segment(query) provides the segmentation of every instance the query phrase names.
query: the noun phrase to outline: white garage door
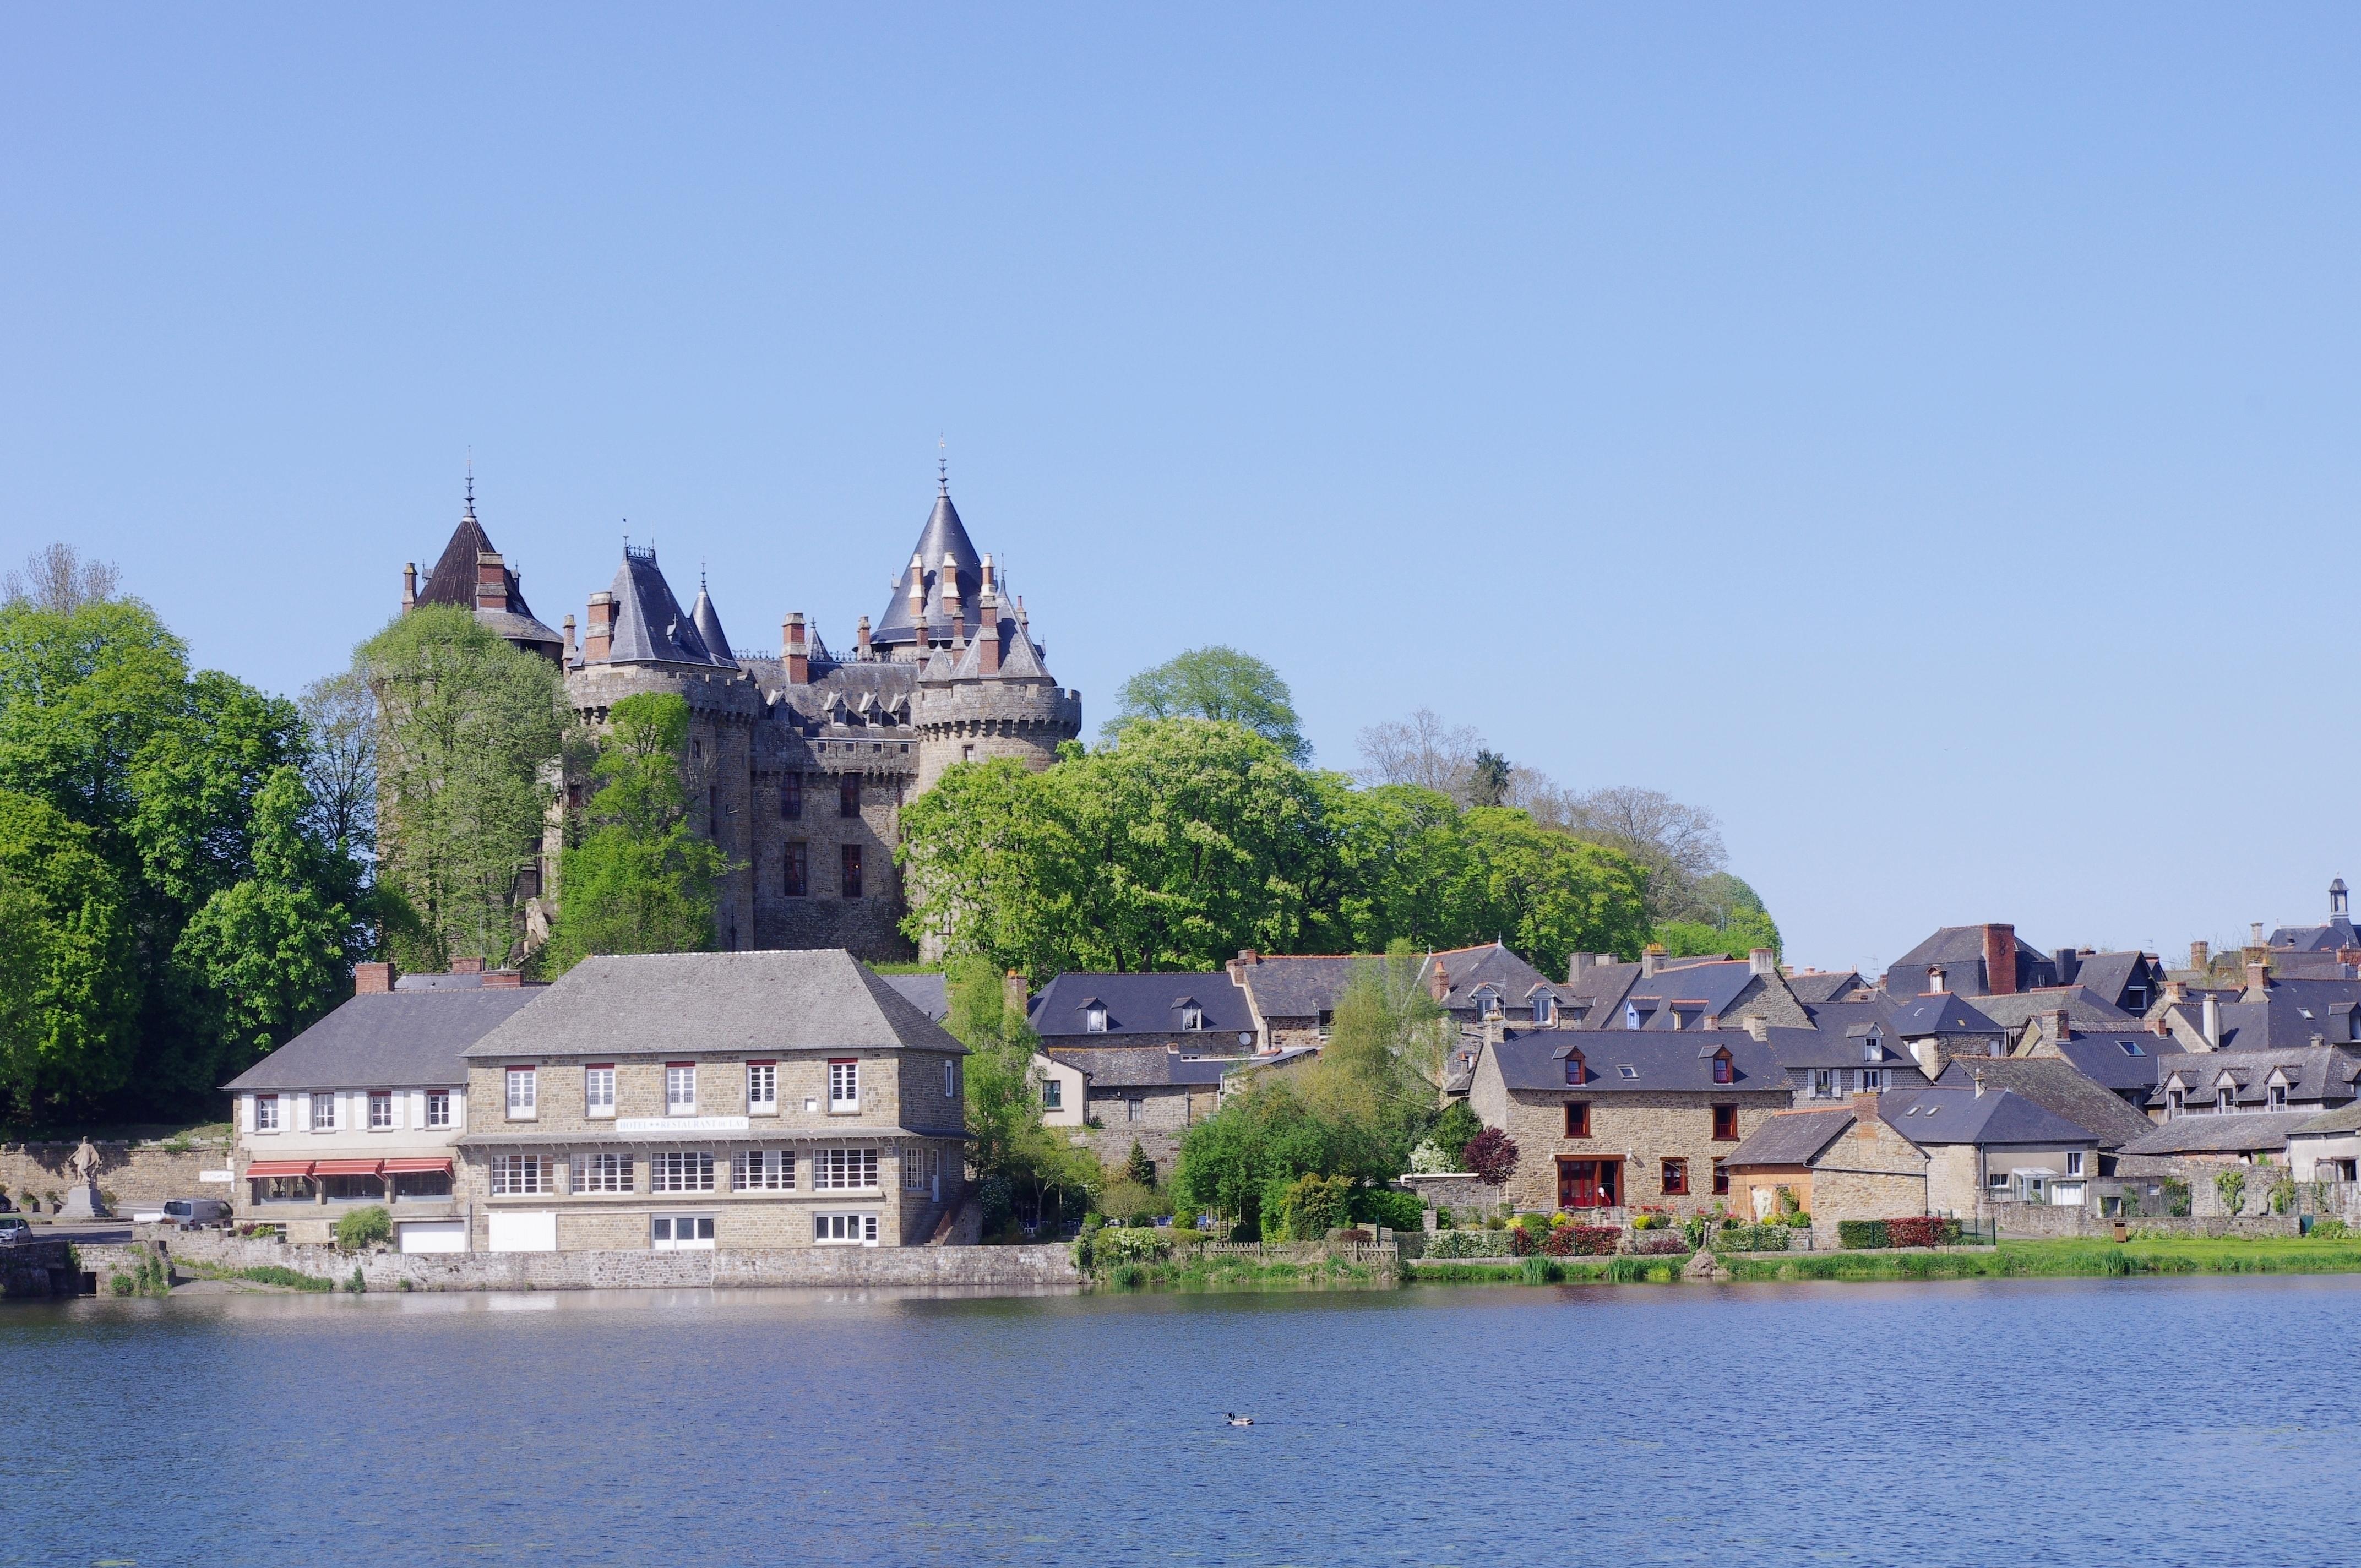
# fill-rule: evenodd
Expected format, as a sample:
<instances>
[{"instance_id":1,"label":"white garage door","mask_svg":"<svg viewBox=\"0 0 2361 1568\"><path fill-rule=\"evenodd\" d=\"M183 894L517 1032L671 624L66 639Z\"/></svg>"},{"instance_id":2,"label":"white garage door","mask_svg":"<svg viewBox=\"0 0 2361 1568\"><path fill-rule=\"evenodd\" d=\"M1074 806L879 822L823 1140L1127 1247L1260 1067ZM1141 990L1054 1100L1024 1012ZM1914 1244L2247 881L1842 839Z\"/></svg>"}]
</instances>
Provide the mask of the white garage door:
<instances>
[{"instance_id":1,"label":"white garage door","mask_svg":"<svg viewBox=\"0 0 2361 1568\"><path fill-rule=\"evenodd\" d=\"M438 1253L459 1253L467 1250L466 1222L457 1220L404 1223L399 1226L400 1250L406 1254Z\"/></svg>"},{"instance_id":2,"label":"white garage door","mask_svg":"<svg viewBox=\"0 0 2361 1568\"><path fill-rule=\"evenodd\" d=\"M551 1252L555 1250L555 1214L553 1211L529 1212L495 1212L489 1215L489 1249L493 1252Z\"/></svg>"}]
</instances>

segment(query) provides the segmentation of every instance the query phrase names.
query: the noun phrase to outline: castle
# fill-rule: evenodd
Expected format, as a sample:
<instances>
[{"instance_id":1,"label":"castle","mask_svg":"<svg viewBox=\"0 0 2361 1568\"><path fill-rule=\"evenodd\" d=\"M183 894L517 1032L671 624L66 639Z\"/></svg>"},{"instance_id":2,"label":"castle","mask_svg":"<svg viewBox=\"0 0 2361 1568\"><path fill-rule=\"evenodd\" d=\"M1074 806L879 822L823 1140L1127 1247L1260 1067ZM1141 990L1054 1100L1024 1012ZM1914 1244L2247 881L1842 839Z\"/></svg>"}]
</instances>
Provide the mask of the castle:
<instances>
[{"instance_id":1,"label":"castle","mask_svg":"<svg viewBox=\"0 0 2361 1568\"><path fill-rule=\"evenodd\" d=\"M673 692L686 699L691 718L686 761L695 828L722 848L732 868L719 888L716 940L723 950L841 947L873 959L910 958L915 949L899 927L906 907L895 858L902 806L959 762L1006 757L1044 769L1082 729L1081 693L1059 687L1030 632L1026 607L972 543L944 481L878 623L861 617L850 652L833 652L800 611L785 617L777 655L733 652L705 584L685 614L652 549L627 544L610 587L589 597L579 645L572 615L554 632L526 605L521 582L477 521L470 483L461 522L428 576L405 567L402 605L456 605L515 646L559 663L572 707L588 724L603 725L613 704L638 692ZM529 930L542 935L553 908L559 836L545 840L528 909ZM588 780L568 775L562 785L568 807L584 803Z\"/></svg>"}]
</instances>

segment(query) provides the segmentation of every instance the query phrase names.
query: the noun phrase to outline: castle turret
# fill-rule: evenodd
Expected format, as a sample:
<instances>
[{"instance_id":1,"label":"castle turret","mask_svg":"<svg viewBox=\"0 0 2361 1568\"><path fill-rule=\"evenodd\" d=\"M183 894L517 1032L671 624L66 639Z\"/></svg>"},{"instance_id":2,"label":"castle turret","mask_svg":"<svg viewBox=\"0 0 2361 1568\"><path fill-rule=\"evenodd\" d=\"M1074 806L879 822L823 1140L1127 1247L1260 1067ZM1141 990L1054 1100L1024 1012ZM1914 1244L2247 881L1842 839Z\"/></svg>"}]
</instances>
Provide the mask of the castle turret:
<instances>
[{"instance_id":1,"label":"castle turret","mask_svg":"<svg viewBox=\"0 0 2361 1568\"><path fill-rule=\"evenodd\" d=\"M470 474L461 519L440 557L422 583L412 564L404 569L403 612L426 605L442 605L471 610L478 623L520 649L560 662L565 655L561 637L535 618L524 598L517 572L493 546L475 513Z\"/></svg>"}]
</instances>

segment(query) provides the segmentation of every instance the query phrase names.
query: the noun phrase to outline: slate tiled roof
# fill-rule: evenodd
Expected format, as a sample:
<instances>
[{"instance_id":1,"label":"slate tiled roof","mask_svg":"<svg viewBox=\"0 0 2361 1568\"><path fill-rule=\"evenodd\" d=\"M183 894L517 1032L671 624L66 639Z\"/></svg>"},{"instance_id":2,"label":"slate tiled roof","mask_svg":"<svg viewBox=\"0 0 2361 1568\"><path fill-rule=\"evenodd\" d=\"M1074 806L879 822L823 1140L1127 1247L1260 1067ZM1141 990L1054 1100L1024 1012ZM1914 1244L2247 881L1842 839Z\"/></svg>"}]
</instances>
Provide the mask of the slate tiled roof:
<instances>
[{"instance_id":1,"label":"slate tiled roof","mask_svg":"<svg viewBox=\"0 0 2361 1568\"><path fill-rule=\"evenodd\" d=\"M615 620L607 663L664 663L710 665L725 664L729 650L721 648L719 657L709 649L690 615L683 611L660 569L653 548L628 546L610 588L615 603Z\"/></svg>"},{"instance_id":2,"label":"slate tiled roof","mask_svg":"<svg viewBox=\"0 0 2361 1568\"><path fill-rule=\"evenodd\" d=\"M1110 1039L1128 1035L1165 1035L1181 1030L1183 1008L1192 1003L1202 1011L1203 1055L1235 1055L1253 1042L1239 1043L1238 1035L1254 1033L1255 1024L1244 995L1224 971L1176 973L1061 973L1049 982L1033 1003L1029 1020L1036 1033L1046 1042ZM1094 1033L1086 1028L1086 1013L1093 1003L1105 1007L1107 1030Z\"/></svg>"},{"instance_id":3,"label":"slate tiled roof","mask_svg":"<svg viewBox=\"0 0 2361 1568\"><path fill-rule=\"evenodd\" d=\"M1728 1016L1740 995L1755 979L1749 961L1722 959L1660 970L1655 975L1635 980L1618 1004L1602 1014L1595 1010L1584 1015L1584 1028L1620 1029L1628 1027L1629 1008L1637 1005L1644 1029L1671 1029L1677 1010L1693 1027L1701 1015Z\"/></svg>"},{"instance_id":4,"label":"slate tiled roof","mask_svg":"<svg viewBox=\"0 0 2361 1568\"><path fill-rule=\"evenodd\" d=\"M2178 1077L2190 1100L2212 1103L2223 1074L2227 1073L2236 1086L2235 1102L2242 1106L2268 1104L2269 1077L2277 1069L2288 1080L2287 1099L2290 1102L2331 1106L2354 1097L2356 1079L2361 1076L2361 1050L2324 1046L2289 1049L2230 1050L2183 1053L2159 1063L2158 1077L2159 1091Z\"/></svg>"},{"instance_id":5,"label":"slate tiled roof","mask_svg":"<svg viewBox=\"0 0 2361 1568\"><path fill-rule=\"evenodd\" d=\"M716 664L735 664L729 642L705 584L700 580L700 588L690 617L701 642Z\"/></svg>"},{"instance_id":6,"label":"slate tiled roof","mask_svg":"<svg viewBox=\"0 0 2361 1568\"><path fill-rule=\"evenodd\" d=\"M2270 935L2268 945L2273 948L2292 948L2301 952L2332 951L2344 947L2361 947L2361 939L2348 916L2333 914L2326 923L2316 926L2276 928Z\"/></svg>"},{"instance_id":7,"label":"slate tiled roof","mask_svg":"<svg viewBox=\"0 0 2361 1568\"><path fill-rule=\"evenodd\" d=\"M1243 969L1244 986L1253 998L1254 1005L1265 1018L1312 1018L1332 1008L1357 966L1375 961L1366 955L1312 955L1305 956L1265 956Z\"/></svg>"},{"instance_id":8,"label":"slate tiled roof","mask_svg":"<svg viewBox=\"0 0 2361 1568\"><path fill-rule=\"evenodd\" d=\"M981 560L946 489L939 495L912 553L919 558L925 612L931 639L949 636L952 620L945 606L941 566L947 553L954 559L952 574L958 589L961 630L970 636L978 621L981 587ZM892 591L893 596L873 631L873 643L879 646L906 646L915 641L915 626L908 610L911 567L906 562Z\"/></svg>"},{"instance_id":9,"label":"slate tiled roof","mask_svg":"<svg viewBox=\"0 0 2361 1568\"><path fill-rule=\"evenodd\" d=\"M1968 1144L1981 1146L2048 1144L2069 1146L2097 1142L2093 1134L2028 1099L2007 1090L1989 1090L1979 1097L1972 1089L1938 1088L1892 1091L1881 1097L1880 1116L1916 1145Z\"/></svg>"},{"instance_id":10,"label":"slate tiled roof","mask_svg":"<svg viewBox=\"0 0 2361 1568\"><path fill-rule=\"evenodd\" d=\"M2277 1152L2285 1149L2289 1134L2318 1117L2312 1111L2180 1116L2154 1128L2148 1134L2122 1146L2121 1152L2127 1156L2159 1156L2191 1154Z\"/></svg>"},{"instance_id":11,"label":"slate tiled roof","mask_svg":"<svg viewBox=\"0 0 2361 1568\"><path fill-rule=\"evenodd\" d=\"M539 992L539 1003L476 1042L467 1053L472 1060L517 1056L583 1058L670 1052L895 1048L964 1054L964 1047L888 983L841 948L592 957Z\"/></svg>"},{"instance_id":12,"label":"slate tiled roof","mask_svg":"<svg viewBox=\"0 0 2361 1568\"><path fill-rule=\"evenodd\" d=\"M1807 1005L1806 1010L1816 1026L1825 1033L1843 1035L1854 1026L1865 1024L1889 1025L1887 1032L1892 1033L1889 1021L1909 999L1890 996L1879 992L1868 1000L1858 1002L1842 1001Z\"/></svg>"},{"instance_id":13,"label":"slate tiled roof","mask_svg":"<svg viewBox=\"0 0 2361 1568\"><path fill-rule=\"evenodd\" d=\"M1897 1037L1909 1039L1936 1035L1995 1034L2003 1032L1995 1022L1956 994L1949 992L1917 996L1895 1010L1887 1025Z\"/></svg>"},{"instance_id":14,"label":"slate tiled roof","mask_svg":"<svg viewBox=\"0 0 2361 1568\"><path fill-rule=\"evenodd\" d=\"M1882 1026L1874 1024L1851 1025L1850 1032L1774 1025L1767 1029L1768 1041L1782 1066L1791 1069L1836 1069L1908 1066L1916 1070L1916 1060L1898 1044L1898 1037L1882 1032ZM1872 1044L1879 1052L1873 1058L1866 1053Z\"/></svg>"},{"instance_id":15,"label":"slate tiled roof","mask_svg":"<svg viewBox=\"0 0 2361 1568\"><path fill-rule=\"evenodd\" d=\"M1856 970L1791 974L1786 977L1787 989L1802 1003L1807 1006L1841 1000L1864 983Z\"/></svg>"},{"instance_id":16,"label":"slate tiled roof","mask_svg":"<svg viewBox=\"0 0 2361 1568\"><path fill-rule=\"evenodd\" d=\"M2108 998L2079 983L2074 985L1975 997L1974 1010L2014 1036L2033 1017L2062 1009L2067 1012L2070 1029L2101 1029L2135 1025L2136 1016L2114 1005Z\"/></svg>"},{"instance_id":17,"label":"slate tiled roof","mask_svg":"<svg viewBox=\"0 0 2361 1568\"><path fill-rule=\"evenodd\" d=\"M2134 950L2078 955L2071 983L2088 990L2109 1007L2120 1007L2125 990L2136 983L2146 991L2141 1006L2153 1000L2161 977L2153 972L2156 967L2147 955Z\"/></svg>"},{"instance_id":18,"label":"slate tiled roof","mask_svg":"<svg viewBox=\"0 0 2361 1568\"><path fill-rule=\"evenodd\" d=\"M1716 1092L1787 1091L1787 1079L1773 1049L1742 1030L1638 1031L1510 1030L1496 1045L1485 1047L1494 1054L1509 1089L1562 1091L1577 1087L1587 1092L1692 1091ZM1730 1052L1734 1082L1721 1085L1713 1080L1714 1054L1725 1047ZM1578 1086L1566 1082L1566 1059L1575 1051L1584 1058L1584 1081Z\"/></svg>"},{"instance_id":19,"label":"slate tiled roof","mask_svg":"<svg viewBox=\"0 0 2361 1568\"><path fill-rule=\"evenodd\" d=\"M475 515L471 498L461 520L438 560L419 584L416 603L456 607L474 611L479 623L505 639L545 647L554 656L563 645L559 635L536 619L523 595L518 572L504 563L502 569L508 610L477 610L478 556L495 549Z\"/></svg>"},{"instance_id":20,"label":"slate tiled roof","mask_svg":"<svg viewBox=\"0 0 2361 1568\"><path fill-rule=\"evenodd\" d=\"M1449 989L1439 1003L1448 1012L1472 1011L1477 1007L1476 992L1488 987L1498 996L1504 1010L1531 1006L1530 995L1538 985L1563 998L1566 992L1516 953L1498 942L1470 948L1438 951L1429 955L1422 965L1419 978L1423 985L1439 964L1446 974Z\"/></svg>"},{"instance_id":21,"label":"slate tiled roof","mask_svg":"<svg viewBox=\"0 0 2361 1568\"><path fill-rule=\"evenodd\" d=\"M2157 1084L2160 1060L2180 1058L2180 1044L2169 1036L2160 1036L2147 1031L2124 1030L2092 1034L2075 1034L2059 1044L2059 1056L2093 1081L2111 1091L2136 1091L2143 1105Z\"/></svg>"},{"instance_id":22,"label":"slate tiled roof","mask_svg":"<svg viewBox=\"0 0 2361 1568\"><path fill-rule=\"evenodd\" d=\"M1176 1050L1120 1047L1102 1048L1051 1048L1049 1054L1056 1062L1081 1069L1093 1091L1141 1088L1218 1085L1235 1058L1186 1058Z\"/></svg>"},{"instance_id":23,"label":"slate tiled roof","mask_svg":"<svg viewBox=\"0 0 2361 1568\"><path fill-rule=\"evenodd\" d=\"M2004 1058L1972 1063L1953 1060L1936 1082L1939 1088L1970 1090L1980 1074L1988 1094L1996 1090L2007 1090L2073 1123L2096 1137L2102 1148L2112 1150L2143 1135L2155 1126L2145 1114L2062 1058Z\"/></svg>"},{"instance_id":24,"label":"slate tiled roof","mask_svg":"<svg viewBox=\"0 0 2361 1568\"><path fill-rule=\"evenodd\" d=\"M1808 1165L1856 1124L1850 1108L1775 1112L1723 1158L1723 1166L1733 1168L1750 1166Z\"/></svg>"},{"instance_id":25,"label":"slate tiled roof","mask_svg":"<svg viewBox=\"0 0 2361 1568\"><path fill-rule=\"evenodd\" d=\"M885 983L907 1000L930 1020L939 1024L948 1017L947 977L940 973L881 975Z\"/></svg>"},{"instance_id":26,"label":"slate tiled roof","mask_svg":"<svg viewBox=\"0 0 2361 1568\"><path fill-rule=\"evenodd\" d=\"M467 1081L466 1050L544 995L548 988L533 987L412 992L357 995L224 1086L228 1091L460 1085Z\"/></svg>"},{"instance_id":27,"label":"slate tiled roof","mask_svg":"<svg viewBox=\"0 0 2361 1568\"><path fill-rule=\"evenodd\" d=\"M1584 970L1563 987L1568 997L1567 1011L1569 1018L1578 1020L1581 1027L1602 1028L1610 1017L1620 1015L1622 1000L1640 981L1642 966L1634 962L1598 965Z\"/></svg>"},{"instance_id":28,"label":"slate tiled roof","mask_svg":"<svg viewBox=\"0 0 2361 1568\"><path fill-rule=\"evenodd\" d=\"M1926 984L1927 967L1938 963L1946 967L1948 990L1981 994L1989 983L1984 972L1984 927L1979 925L1940 928L1891 963L1885 976L1888 990L1915 991ZM2056 983L2055 967L2051 959L2018 937L2015 941L2016 959L2016 984L2021 987Z\"/></svg>"},{"instance_id":29,"label":"slate tiled roof","mask_svg":"<svg viewBox=\"0 0 2361 1568\"><path fill-rule=\"evenodd\" d=\"M2356 1101L2340 1108L2314 1115L2295 1129L2295 1133L2306 1135L2328 1135L2361 1131L2361 1101Z\"/></svg>"}]
</instances>

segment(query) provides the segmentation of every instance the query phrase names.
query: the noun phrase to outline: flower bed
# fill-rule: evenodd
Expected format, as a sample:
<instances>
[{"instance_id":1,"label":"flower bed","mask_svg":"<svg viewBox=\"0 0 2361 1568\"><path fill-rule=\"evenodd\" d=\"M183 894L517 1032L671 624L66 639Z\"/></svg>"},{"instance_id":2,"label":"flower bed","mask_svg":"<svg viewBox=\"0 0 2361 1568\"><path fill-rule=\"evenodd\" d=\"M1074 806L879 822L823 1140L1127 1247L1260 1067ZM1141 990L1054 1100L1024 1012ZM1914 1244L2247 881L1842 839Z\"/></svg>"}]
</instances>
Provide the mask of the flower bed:
<instances>
[{"instance_id":1,"label":"flower bed","mask_svg":"<svg viewBox=\"0 0 2361 1568\"><path fill-rule=\"evenodd\" d=\"M1692 1250L1680 1231L1653 1231L1635 1232L1627 1249L1631 1254L1643 1255L1664 1255L1684 1254Z\"/></svg>"}]
</instances>

